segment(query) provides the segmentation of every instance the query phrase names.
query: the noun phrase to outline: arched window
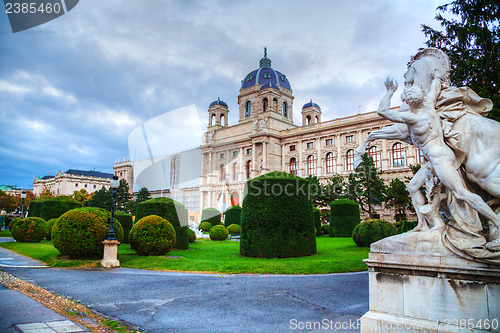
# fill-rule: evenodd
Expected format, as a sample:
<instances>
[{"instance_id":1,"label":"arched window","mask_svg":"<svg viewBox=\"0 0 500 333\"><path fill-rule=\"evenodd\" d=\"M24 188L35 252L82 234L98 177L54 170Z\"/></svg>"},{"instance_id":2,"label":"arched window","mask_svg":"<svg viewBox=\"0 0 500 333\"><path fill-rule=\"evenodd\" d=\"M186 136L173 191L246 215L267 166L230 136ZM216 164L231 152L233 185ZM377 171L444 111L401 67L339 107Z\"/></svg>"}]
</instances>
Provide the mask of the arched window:
<instances>
[{"instance_id":1,"label":"arched window","mask_svg":"<svg viewBox=\"0 0 500 333\"><path fill-rule=\"evenodd\" d=\"M326 173L328 174L330 174L334 173L334 156L332 152L330 152L326 154Z\"/></svg>"},{"instance_id":2,"label":"arched window","mask_svg":"<svg viewBox=\"0 0 500 333\"><path fill-rule=\"evenodd\" d=\"M309 155L307 158L307 175L312 175L316 174L316 161L314 157L314 155Z\"/></svg>"},{"instance_id":3,"label":"arched window","mask_svg":"<svg viewBox=\"0 0 500 333\"><path fill-rule=\"evenodd\" d=\"M396 143L395 145L394 143L392 150L393 166L396 167L402 166L406 165L406 162L405 153L403 149L403 145L400 143Z\"/></svg>"},{"instance_id":4,"label":"arched window","mask_svg":"<svg viewBox=\"0 0 500 333\"><path fill-rule=\"evenodd\" d=\"M295 159L294 157L290 159L290 174L295 175L297 175L297 162L296 157Z\"/></svg>"},{"instance_id":5,"label":"arched window","mask_svg":"<svg viewBox=\"0 0 500 333\"><path fill-rule=\"evenodd\" d=\"M353 171L354 169L354 157L355 155L354 150L350 149L352 150L348 150L346 154L346 170L349 171Z\"/></svg>"},{"instance_id":6,"label":"arched window","mask_svg":"<svg viewBox=\"0 0 500 333\"><path fill-rule=\"evenodd\" d=\"M237 163L233 163L233 180L236 181L238 180L238 165Z\"/></svg>"},{"instance_id":7,"label":"arched window","mask_svg":"<svg viewBox=\"0 0 500 333\"><path fill-rule=\"evenodd\" d=\"M267 98L264 98L263 101L263 112L266 112L267 110L268 105L268 101Z\"/></svg>"},{"instance_id":8,"label":"arched window","mask_svg":"<svg viewBox=\"0 0 500 333\"><path fill-rule=\"evenodd\" d=\"M306 125L310 125L311 121L311 117L312 116L308 115L306 117Z\"/></svg>"},{"instance_id":9,"label":"arched window","mask_svg":"<svg viewBox=\"0 0 500 333\"><path fill-rule=\"evenodd\" d=\"M283 116L287 118L288 116L288 109L287 102L283 102L282 107L282 112Z\"/></svg>"},{"instance_id":10,"label":"arched window","mask_svg":"<svg viewBox=\"0 0 500 333\"><path fill-rule=\"evenodd\" d=\"M372 158L374 162L376 168L381 168L381 160L380 155L376 146L372 146L368 151L368 156Z\"/></svg>"},{"instance_id":11,"label":"arched window","mask_svg":"<svg viewBox=\"0 0 500 333\"><path fill-rule=\"evenodd\" d=\"M251 103L252 102L248 101L246 103L246 108L245 115L246 117L250 117L251 115L252 110Z\"/></svg>"},{"instance_id":12,"label":"arched window","mask_svg":"<svg viewBox=\"0 0 500 333\"><path fill-rule=\"evenodd\" d=\"M220 118L220 122L221 126L225 126L223 125L224 123L224 119L225 119L224 115L221 115Z\"/></svg>"},{"instance_id":13,"label":"arched window","mask_svg":"<svg viewBox=\"0 0 500 333\"><path fill-rule=\"evenodd\" d=\"M219 177L220 175L220 181L224 181L225 179L225 168L223 164L221 164L220 167L220 172Z\"/></svg>"},{"instance_id":14,"label":"arched window","mask_svg":"<svg viewBox=\"0 0 500 333\"><path fill-rule=\"evenodd\" d=\"M251 160L248 160L246 163L246 178L249 179L251 178L251 168L252 164Z\"/></svg>"},{"instance_id":15,"label":"arched window","mask_svg":"<svg viewBox=\"0 0 500 333\"><path fill-rule=\"evenodd\" d=\"M215 121L216 115L214 114L212 114L210 120L210 126L211 126L215 125Z\"/></svg>"},{"instance_id":16,"label":"arched window","mask_svg":"<svg viewBox=\"0 0 500 333\"><path fill-rule=\"evenodd\" d=\"M418 147L417 150L418 163L422 165L426 163L427 161L424 155L420 149Z\"/></svg>"},{"instance_id":17,"label":"arched window","mask_svg":"<svg viewBox=\"0 0 500 333\"><path fill-rule=\"evenodd\" d=\"M319 118L317 115L315 118L315 123L319 123Z\"/></svg>"}]
</instances>

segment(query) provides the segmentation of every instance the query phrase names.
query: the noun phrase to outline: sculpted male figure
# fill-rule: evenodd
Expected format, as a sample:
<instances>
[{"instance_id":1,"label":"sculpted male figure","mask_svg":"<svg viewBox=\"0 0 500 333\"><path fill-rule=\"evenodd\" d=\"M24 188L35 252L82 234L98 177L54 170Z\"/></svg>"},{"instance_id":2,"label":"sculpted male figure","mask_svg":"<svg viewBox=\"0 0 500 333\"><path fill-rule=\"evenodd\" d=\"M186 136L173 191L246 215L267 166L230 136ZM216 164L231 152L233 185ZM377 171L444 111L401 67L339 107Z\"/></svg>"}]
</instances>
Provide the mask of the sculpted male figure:
<instances>
[{"instance_id":1,"label":"sculpted male figure","mask_svg":"<svg viewBox=\"0 0 500 333\"><path fill-rule=\"evenodd\" d=\"M459 164L454 152L445 142L442 126L435 108L437 98L441 90L441 81L439 77L435 77L431 83L430 91L427 95L422 86L415 84L407 85L402 96L409 108L394 110L390 110L390 100L398 85L388 78L385 83L388 92L381 101L377 112L382 116L394 122L406 124L413 144L420 149L429 162L415 175L409 185L413 203L416 208L421 206L426 201L419 189L423 184L423 180L429 177L429 172L434 172L444 186L449 189L454 197L465 202L479 213L490 220L496 225L500 225L500 219L479 195L469 191L464 185L458 170ZM417 214L419 221L416 231L427 228L424 223L422 212L417 209ZM441 222L437 227L443 226Z\"/></svg>"}]
</instances>

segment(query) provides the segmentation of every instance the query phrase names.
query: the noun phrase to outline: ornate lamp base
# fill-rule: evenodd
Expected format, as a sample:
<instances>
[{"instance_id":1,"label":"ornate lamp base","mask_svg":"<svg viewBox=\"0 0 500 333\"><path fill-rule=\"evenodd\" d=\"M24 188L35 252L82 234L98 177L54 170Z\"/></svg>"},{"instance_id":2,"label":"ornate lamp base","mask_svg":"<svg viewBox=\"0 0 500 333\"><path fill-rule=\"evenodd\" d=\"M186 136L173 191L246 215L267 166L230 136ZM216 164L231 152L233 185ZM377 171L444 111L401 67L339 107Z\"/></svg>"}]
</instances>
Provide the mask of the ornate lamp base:
<instances>
[{"instance_id":1,"label":"ornate lamp base","mask_svg":"<svg viewBox=\"0 0 500 333\"><path fill-rule=\"evenodd\" d=\"M118 240L105 240L102 242L104 245L104 255L102 260L101 261L101 265L105 268L109 268L120 267L120 263L117 259L117 249L119 244Z\"/></svg>"}]
</instances>

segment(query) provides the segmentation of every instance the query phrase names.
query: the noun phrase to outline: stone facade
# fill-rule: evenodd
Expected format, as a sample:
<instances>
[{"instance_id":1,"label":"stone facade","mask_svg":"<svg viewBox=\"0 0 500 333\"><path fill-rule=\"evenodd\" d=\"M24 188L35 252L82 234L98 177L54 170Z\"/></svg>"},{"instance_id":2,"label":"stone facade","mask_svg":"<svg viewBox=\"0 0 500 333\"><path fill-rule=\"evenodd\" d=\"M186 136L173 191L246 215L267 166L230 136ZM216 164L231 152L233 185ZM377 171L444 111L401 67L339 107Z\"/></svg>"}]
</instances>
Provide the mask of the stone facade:
<instances>
[{"instance_id":1,"label":"stone facade","mask_svg":"<svg viewBox=\"0 0 500 333\"><path fill-rule=\"evenodd\" d=\"M42 177L36 177L33 183L33 192L35 196L40 195L46 188L55 195L72 195L75 190L85 189L88 193L92 193L103 188L109 188L113 174L99 172L97 171L87 171L70 169L65 172L58 171L54 177L49 175Z\"/></svg>"}]
</instances>

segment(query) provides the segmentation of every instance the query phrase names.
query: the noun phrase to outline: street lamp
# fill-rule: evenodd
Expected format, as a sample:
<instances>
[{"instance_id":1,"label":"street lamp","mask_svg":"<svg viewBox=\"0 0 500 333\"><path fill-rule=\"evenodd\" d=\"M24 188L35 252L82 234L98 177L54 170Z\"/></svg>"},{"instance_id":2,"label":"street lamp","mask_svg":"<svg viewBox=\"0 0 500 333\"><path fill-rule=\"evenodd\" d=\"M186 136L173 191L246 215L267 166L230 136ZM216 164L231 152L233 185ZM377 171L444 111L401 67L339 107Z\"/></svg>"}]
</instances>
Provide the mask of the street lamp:
<instances>
[{"instance_id":1,"label":"street lamp","mask_svg":"<svg viewBox=\"0 0 500 333\"><path fill-rule=\"evenodd\" d=\"M26 191L22 191L21 195L22 207L21 218L24 218L24 202L27 195L26 196Z\"/></svg>"},{"instance_id":2,"label":"street lamp","mask_svg":"<svg viewBox=\"0 0 500 333\"><path fill-rule=\"evenodd\" d=\"M112 190L112 207L111 214L112 214L110 223L110 227L108 235L106 239L107 240L116 240L114 229L114 214L115 204L116 190L119 186L120 184L118 178L119 177L115 175L111 181L110 186Z\"/></svg>"}]
</instances>

